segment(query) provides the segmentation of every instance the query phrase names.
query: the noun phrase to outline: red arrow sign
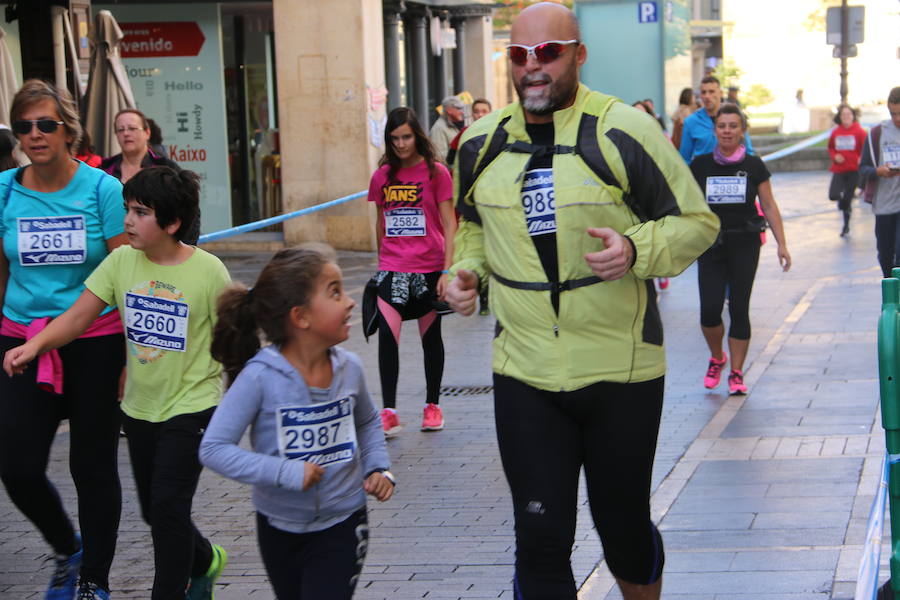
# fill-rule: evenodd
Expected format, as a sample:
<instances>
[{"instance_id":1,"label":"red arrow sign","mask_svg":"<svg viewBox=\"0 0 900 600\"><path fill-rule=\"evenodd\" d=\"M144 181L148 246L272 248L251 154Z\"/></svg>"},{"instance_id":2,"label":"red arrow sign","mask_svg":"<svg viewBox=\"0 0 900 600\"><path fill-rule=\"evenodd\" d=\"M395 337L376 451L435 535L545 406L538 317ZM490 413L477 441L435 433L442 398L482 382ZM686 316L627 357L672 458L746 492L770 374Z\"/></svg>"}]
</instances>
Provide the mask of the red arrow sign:
<instances>
[{"instance_id":1,"label":"red arrow sign","mask_svg":"<svg viewBox=\"0 0 900 600\"><path fill-rule=\"evenodd\" d=\"M143 22L139 23L119 23L125 37L120 43L121 57L126 58L138 58L184 56L197 56L204 43L205 37L196 22Z\"/></svg>"}]
</instances>

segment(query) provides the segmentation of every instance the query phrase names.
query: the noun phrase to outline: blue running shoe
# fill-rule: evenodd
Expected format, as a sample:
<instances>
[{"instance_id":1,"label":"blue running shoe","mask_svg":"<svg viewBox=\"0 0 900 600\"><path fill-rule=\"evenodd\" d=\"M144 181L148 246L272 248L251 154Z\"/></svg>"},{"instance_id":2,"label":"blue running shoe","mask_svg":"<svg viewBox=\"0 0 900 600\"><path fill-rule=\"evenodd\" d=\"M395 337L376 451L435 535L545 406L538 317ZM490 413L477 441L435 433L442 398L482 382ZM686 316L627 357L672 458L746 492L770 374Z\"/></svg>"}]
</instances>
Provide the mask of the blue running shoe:
<instances>
[{"instance_id":1,"label":"blue running shoe","mask_svg":"<svg viewBox=\"0 0 900 600\"><path fill-rule=\"evenodd\" d=\"M110 600L110 593L92 582L82 580L79 585L78 589L78 593L75 600Z\"/></svg>"},{"instance_id":2,"label":"blue running shoe","mask_svg":"<svg viewBox=\"0 0 900 600\"><path fill-rule=\"evenodd\" d=\"M228 558L225 549L218 545L212 544L212 561L205 575L198 577L192 577L190 583L186 596L186 600L213 600L214 596L214 586L215 582L220 576L227 563Z\"/></svg>"},{"instance_id":3,"label":"blue running shoe","mask_svg":"<svg viewBox=\"0 0 900 600\"><path fill-rule=\"evenodd\" d=\"M82 561L83 553L81 538L76 533L76 537L79 548L77 552L71 555L57 555L54 560L55 562L55 568L44 600L73 600L76 592L76 585Z\"/></svg>"}]
</instances>

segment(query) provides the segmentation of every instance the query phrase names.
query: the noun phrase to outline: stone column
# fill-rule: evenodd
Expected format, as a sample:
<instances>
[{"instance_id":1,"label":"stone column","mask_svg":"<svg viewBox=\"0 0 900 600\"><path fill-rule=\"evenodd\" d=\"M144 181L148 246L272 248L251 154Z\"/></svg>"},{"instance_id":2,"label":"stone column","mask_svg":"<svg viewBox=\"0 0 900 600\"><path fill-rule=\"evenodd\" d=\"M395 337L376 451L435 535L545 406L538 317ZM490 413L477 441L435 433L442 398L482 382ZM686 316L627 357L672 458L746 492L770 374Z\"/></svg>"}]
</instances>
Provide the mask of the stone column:
<instances>
[{"instance_id":1,"label":"stone column","mask_svg":"<svg viewBox=\"0 0 900 600\"><path fill-rule=\"evenodd\" d=\"M427 127L429 114L428 109L428 65L430 53L427 41L427 32L426 9L421 6L411 6L407 9L405 22L406 22L407 42L412 48L412 73L408 73L407 77L411 79L412 86L407 86L408 94L411 90L411 97L408 101L416 112L423 127Z\"/></svg>"},{"instance_id":2,"label":"stone column","mask_svg":"<svg viewBox=\"0 0 900 600\"><path fill-rule=\"evenodd\" d=\"M441 102L448 94L448 81L446 65L446 60L447 50L442 48L440 56L433 56L433 86L436 103ZM438 39L435 43L439 45L443 42Z\"/></svg>"},{"instance_id":3,"label":"stone column","mask_svg":"<svg viewBox=\"0 0 900 600\"><path fill-rule=\"evenodd\" d=\"M385 113L385 69L381 0L273 0L280 126L282 189L285 212L298 210L367 189L369 180L383 151L383 134L378 129ZM316 213L286 221L284 227L286 244L292 245L304 241L325 241L341 249L374 250L374 211L363 198Z\"/></svg>"},{"instance_id":4,"label":"stone column","mask_svg":"<svg viewBox=\"0 0 900 600\"><path fill-rule=\"evenodd\" d=\"M473 6L468 9L471 15L467 20L465 31L466 44L465 65L466 88L475 98L486 97L493 103L496 99L489 97L493 94L494 84L494 73L492 57L493 51L493 30L491 10Z\"/></svg>"},{"instance_id":5,"label":"stone column","mask_svg":"<svg viewBox=\"0 0 900 600\"><path fill-rule=\"evenodd\" d=\"M383 17L385 56L385 74L388 93L387 103L388 111L402 105L400 74L400 67L401 63L399 33L400 13L403 9L402 2L398 4L386 1L384 4Z\"/></svg>"},{"instance_id":6,"label":"stone column","mask_svg":"<svg viewBox=\"0 0 900 600\"><path fill-rule=\"evenodd\" d=\"M456 48L453 53L453 85L454 95L466 90L466 24L467 18L464 16L458 16L454 15L451 19L451 24L456 33Z\"/></svg>"}]
</instances>

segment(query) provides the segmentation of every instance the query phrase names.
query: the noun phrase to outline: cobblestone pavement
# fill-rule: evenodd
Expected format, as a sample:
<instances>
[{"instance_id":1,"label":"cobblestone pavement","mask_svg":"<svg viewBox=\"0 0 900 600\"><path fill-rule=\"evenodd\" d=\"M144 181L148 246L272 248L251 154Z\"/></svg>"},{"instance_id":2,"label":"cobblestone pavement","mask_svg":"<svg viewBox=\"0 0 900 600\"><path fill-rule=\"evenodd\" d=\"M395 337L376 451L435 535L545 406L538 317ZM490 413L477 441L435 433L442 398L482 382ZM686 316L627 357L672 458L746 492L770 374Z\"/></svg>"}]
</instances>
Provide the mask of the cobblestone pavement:
<instances>
[{"instance_id":1,"label":"cobblestone pavement","mask_svg":"<svg viewBox=\"0 0 900 600\"><path fill-rule=\"evenodd\" d=\"M880 309L879 274L874 257L873 218L865 206L856 207L850 238L839 238L839 214L826 199L828 173L777 173L772 182L784 216L795 268L783 275L777 265L774 242L764 246L752 304L753 339L747 365L749 396L729 398L724 385L709 393L701 384L708 354L699 331L695 268L691 267L659 295L669 357L665 405L653 481L653 509L668 549L663 598L700 600L727 599L800 600L851 599L868 511L877 484L883 441L877 410L876 323ZM408 322L401 350L399 413L408 428L388 445L400 487L389 503L370 502L371 543L356 597L363 600L429 598L509 598L514 556L511 507L494 439L490 368L491 317L449 317L443 323L447 358L442 401L447 425L443 432L418 432L425 387L416 327ZM258 555L248 488L206 471L195 498L195 518L201 530L228 549L230 559L216 591L217 600L273 599ZM47 545L7 499L0 494L0 598L41 598L49 575ZM112 576L113 598L148 598L153 574L148 529L140 519L124 443L119 451L125 506ZM582 491L573 563L581 600L620 599L604 561ZM63 424L53 450L50 472L70 510L75 507L74 490L67 470L68 432ZM370 253L341 253L341 262L350 292L358 299L375 263ZM367 345L356 323L346 346L361 355L378 403L377 340ZM223 254L234 278L251 282L268 256L257 254Z\"/></svg>"}]
</instances>

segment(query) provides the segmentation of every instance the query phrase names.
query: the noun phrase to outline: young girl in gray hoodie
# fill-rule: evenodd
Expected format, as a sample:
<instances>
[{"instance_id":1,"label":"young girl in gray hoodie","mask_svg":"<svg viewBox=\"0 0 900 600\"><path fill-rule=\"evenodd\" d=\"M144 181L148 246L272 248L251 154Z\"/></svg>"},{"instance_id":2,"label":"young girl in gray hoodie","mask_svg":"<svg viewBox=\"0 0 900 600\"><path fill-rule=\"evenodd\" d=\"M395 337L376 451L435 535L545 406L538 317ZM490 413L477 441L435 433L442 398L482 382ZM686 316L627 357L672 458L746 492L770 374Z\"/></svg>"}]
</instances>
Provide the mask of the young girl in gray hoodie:
<instances>
[{"instance_id":1,"label":"young girl in gray hoodie","mask_svg":"<svg viewBox=\"0 0 900 600\"><path fill-rule=\"evenodd\" d=\"M332 249L310 246L280 250L263 269L253 289L236 283L222 292L217 307L219 319L213 334L212 355L223 364L231 383L206 432L200 447L201 462L224 476L253 485L253 500L257 513L258 540L264 565L278 599L351 599L367 550L366 492L383 502L392 496L394 485L379 416L366 389L360 358L336 345L347 339L354 300L346 295ZM239 442L249 425L251 450L240 447ZM269 343L260 349L260 332Z\"/></svg>"}]
</instances>

